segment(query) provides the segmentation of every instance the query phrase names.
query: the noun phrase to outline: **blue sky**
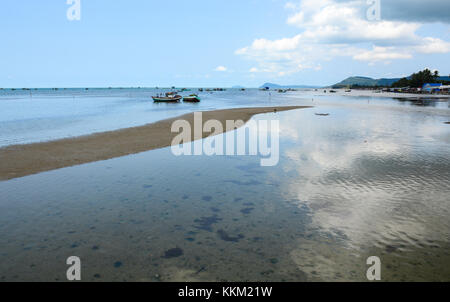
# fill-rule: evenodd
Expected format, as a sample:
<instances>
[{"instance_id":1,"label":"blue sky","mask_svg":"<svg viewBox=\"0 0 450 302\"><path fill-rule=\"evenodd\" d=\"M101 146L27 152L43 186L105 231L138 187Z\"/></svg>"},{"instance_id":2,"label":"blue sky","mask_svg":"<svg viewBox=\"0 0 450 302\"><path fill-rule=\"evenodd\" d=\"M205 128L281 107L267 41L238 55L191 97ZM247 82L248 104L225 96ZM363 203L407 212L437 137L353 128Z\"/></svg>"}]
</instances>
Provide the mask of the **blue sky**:
<instances>
[{"instance_id":1,"label":"blue sky","mask_svg":"<svg viewBox=\"0 0 450 302\"><path fill-rule=\"evenodd\" d=\"M448 0L417 1L413 0L381 0L381 20L367 20L366 12L369 7L365 0L304 0L300 1L266 0L172 0L160 1L138 0L81 0L81 20L69 21L66 14L69 7L65 0L5 0L0 3L0 31L2 37L0 51L0 87L55 87L168 86L205 87L241 85L254 88L266 82L289 84L330 85L352 75L376 77L395 77L404 76L423 68L439 69L445 75L450 74L450 22L448 14L450 7Z\"/></svg>"}]
</instances>

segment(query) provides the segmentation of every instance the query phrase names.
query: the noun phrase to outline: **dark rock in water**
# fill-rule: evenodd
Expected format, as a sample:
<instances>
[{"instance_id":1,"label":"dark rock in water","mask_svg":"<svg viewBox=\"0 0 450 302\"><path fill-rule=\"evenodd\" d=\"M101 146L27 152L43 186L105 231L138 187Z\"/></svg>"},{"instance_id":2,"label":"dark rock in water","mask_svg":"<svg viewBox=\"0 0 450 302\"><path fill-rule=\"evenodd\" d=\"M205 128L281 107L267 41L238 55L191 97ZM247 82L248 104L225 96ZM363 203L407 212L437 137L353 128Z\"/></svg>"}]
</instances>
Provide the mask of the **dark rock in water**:
<instances>
[{"instance_id":1,"label":"dark rock in water","mask_svg":"<svg viewBox=\"0 0 450 302\"><path fill-rule=\"evenodd\" d=\"M232 180L228 180L224 182L226 182L231 183L236 185L245 186L251 186L263 184L260 182L255 180L247 181L247 182Z\"/></svg>"},{"instance_id":2,"label":"dark rock in water","mask_svg":"<svg viewBox=\"0 0 450 302\"><path fill-rule=\"evenodd\" d=\"M212 232L212 225L217 223L222 220L222 219L217 216L218 215L214 215L210 217L201 217L200 219L196 219L194 222L198 224L194 226L196 227L195 228L207 231Z\"/></svg>"},{"instance_id":3,"label":"dark rock in water","mask_svg":"<svg viewBox=\"0 0 450 302\"><path fill-rule=\"evenodd\" d=\"M246 209L242 209L241 212L242 213L245 215L251 214L251 212L255 209L253 208L244 208Z\"/></svg>"},{"instance_id":4,"label":"dark rock in water","mask_svg":"<svg viewBox=\"0 0 450 302\"><path fill-rule=\"evenodd\" d=\"M239 240L244 238L245 237L241 234L240 234L236 237L231 237L227 232L223 230L220 230L217 232L220 238L221 239L225 241L232 242L238 242Z\"/></svg>"},{"instance_id":5,"label":"dark rock in water","mask_svg":"<svg viewBox=\"0 0 450 302\"><path fill-rule=\"evenodd\" d=\"M194 274L197 275L202 272L206 271L206 267L202 267Z\"/></svg>"},{"instance_id":6,"label":"dark rock in water","mask_svg":"<svg viewBox=\"0 0 450 302\"><path fill-rule=\"evenodd\" d=\"M263 172L259 164L249 164L247 165L242 165L235 167L238 169L245 172L252 174L259 174Z\"/></svg>"},{"instance_id":7,"label":"dark rock in water","mask_svg":"<svg viewBox=\"0 0 450 302\"><path fill-rule=\"evenodd\" d=\"M176 258L182 256L184 253L182 249L178 248L174 248L165 252L164 256L162 257L168 259L172 258Z\"/></svg>"},{"instance_id":8,"label":"dark rock in water","mask_svg":"<svg viewBox=\"0 0 450 302\"><path fill-rule=\"evenodd\" d=\"M395 246L389 245L387 245L385 249L387 251L385 252L391 253L395 252L399 249Z\"/></svg>"},{"instance_id":9,"label":"dark rock in water","mask_svg":"<svg viewBox=\"0 0 450 302\"><path fill-rule=\"evenodd\" d=\"M114 267L117 268L118 268L122 266L122 262L118 261L114 263Z\"/></svg>"},{"instance_id":10,"label":"dark rock in water","mask_svg":"<svg viewBox=\"0 0 450 302\"><path fill-rule=\"evenodd\" d=\"M203 196L202 199L204 201L208 201L208 202L212 200L212 197L210 196Z\"/></svg>"},{"instance_id":11,"label":"dark rock in water","mask_svg":"<svg viewBox=\"0 0 450 302\"><path fill-rule=\"evenodd\" d=\"M279 260L275 258L271 258L273 259L270 259L270 261L272 264L276 264L280 261Z\"/></svg>"}]
</instances>

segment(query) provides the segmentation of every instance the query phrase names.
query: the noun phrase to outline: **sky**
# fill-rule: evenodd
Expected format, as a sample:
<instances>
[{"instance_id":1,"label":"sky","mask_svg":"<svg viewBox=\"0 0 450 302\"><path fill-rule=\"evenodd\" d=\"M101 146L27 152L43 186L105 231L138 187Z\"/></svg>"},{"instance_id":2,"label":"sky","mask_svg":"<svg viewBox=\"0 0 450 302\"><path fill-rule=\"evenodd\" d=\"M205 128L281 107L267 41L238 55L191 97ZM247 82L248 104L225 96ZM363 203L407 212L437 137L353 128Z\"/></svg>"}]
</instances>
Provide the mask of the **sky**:
<instances>
[{"instance_id":1,"label":"sky","mask_svg":"<svg viewBox=\"0 0 450 302\"><path fill-rule=\"evenodd\" d=\"M436 69L443 75L450 74L450 0L218 0L127 0L1 0L0 5L0 87L158 87L230 87L235 85L258 87L267 82L289 85L331 85L351 76L366 76L376 78L406 76L425 68Z\"/></svg>"}]
</instances>

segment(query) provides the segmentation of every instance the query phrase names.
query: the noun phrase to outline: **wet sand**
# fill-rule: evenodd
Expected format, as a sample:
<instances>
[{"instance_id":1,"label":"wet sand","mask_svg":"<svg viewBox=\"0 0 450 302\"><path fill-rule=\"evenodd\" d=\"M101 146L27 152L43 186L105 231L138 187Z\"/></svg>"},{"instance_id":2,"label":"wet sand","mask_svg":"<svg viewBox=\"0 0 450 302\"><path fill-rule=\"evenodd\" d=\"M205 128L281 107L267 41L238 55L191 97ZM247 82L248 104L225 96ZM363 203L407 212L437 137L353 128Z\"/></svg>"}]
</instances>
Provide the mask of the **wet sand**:
<instances>
[{"instance_id":1,"label":"wet sand","mask_svg":"<svg viewBox=\"0 0 450 302\"><path fill-rule=\"evenodd\" d=\"M187 120L193 127L194 113L190 113L185 115L142 126L72 138L39 143L9 146L0 149L0 181L8 180L52 170L130 155L171 146L172 140L178 133L171 133L172 123L177 120ZM213 119L218 120L225 126L227 120L241 120L247 123L254 115L298 109L311 108L307 106L291 106L289 107L275 107L243 108L203 112L203 122ZM208 137L211 133L203 133L202 138ZM229 131L235 129L225 129Z\"/></svg>"}]
</instances>

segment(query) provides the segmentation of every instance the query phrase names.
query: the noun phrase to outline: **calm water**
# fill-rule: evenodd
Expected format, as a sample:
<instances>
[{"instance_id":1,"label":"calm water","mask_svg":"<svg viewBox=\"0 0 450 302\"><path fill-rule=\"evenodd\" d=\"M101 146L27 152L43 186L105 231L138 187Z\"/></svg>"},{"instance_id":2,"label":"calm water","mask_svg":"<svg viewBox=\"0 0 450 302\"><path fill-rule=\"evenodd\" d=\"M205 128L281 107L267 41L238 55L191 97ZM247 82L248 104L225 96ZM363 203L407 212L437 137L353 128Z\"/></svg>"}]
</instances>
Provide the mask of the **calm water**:
<instances>
[{"instance_id":1,"label":"calm water","mask_svg":"<svg viewBox=\"0 0 450 302\"><path fill-rule=\"evenodd\" d=\"M154 90L139 90L41 91L30 96L25 92L0 92L0 146L32 142L138 125L195 110L288 104L312 105L316 108L257 116L253 119L279 119L281 127L280 164L274 167L260 167L260 158L244 156L215 156L175 157L168 148L101 162L53 171L0 183L0 280L9 281L65 280L66 258L79 255L82 261L82 279L89 281L365 281L367 268L366 259L370 256L380 256L382 263L382 278L386 281L450 280L450 126L443 123L450 120L449 102L416 102L377 98L358 98L304 91L284 94L261 92L256 90L204 93L202 104L155 105L147 100ZM330 113L326 118L314 113Z\"/></svg>"}]
</instances>

